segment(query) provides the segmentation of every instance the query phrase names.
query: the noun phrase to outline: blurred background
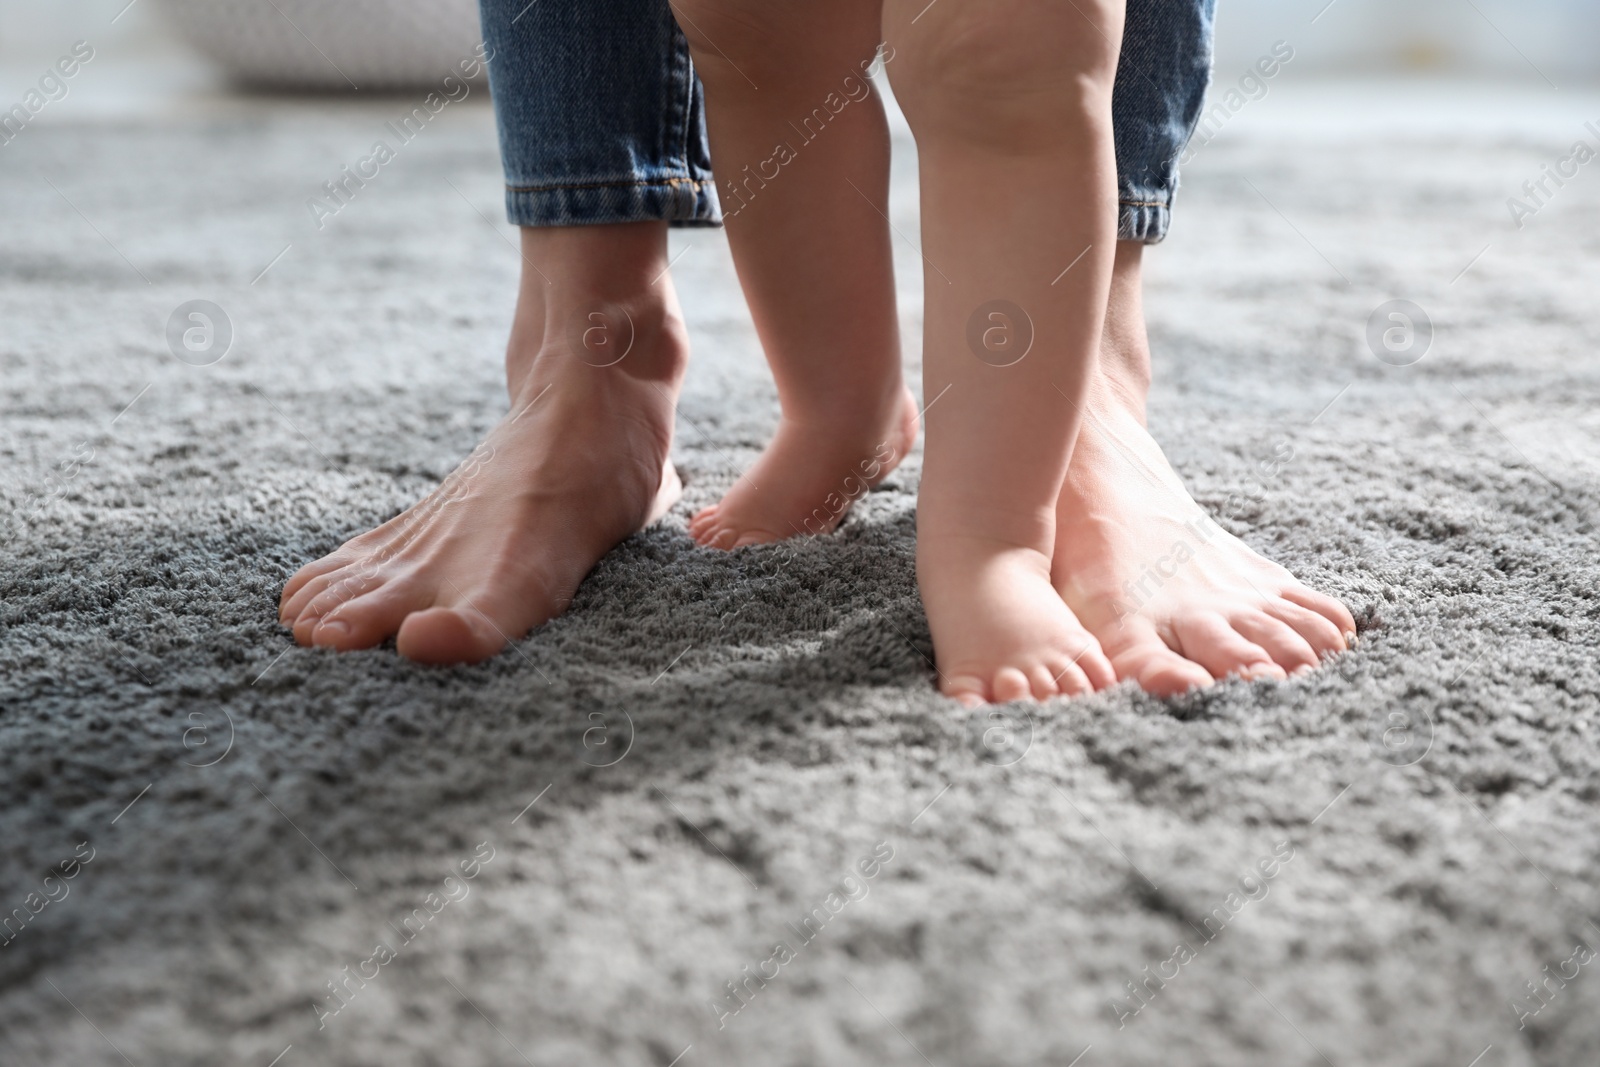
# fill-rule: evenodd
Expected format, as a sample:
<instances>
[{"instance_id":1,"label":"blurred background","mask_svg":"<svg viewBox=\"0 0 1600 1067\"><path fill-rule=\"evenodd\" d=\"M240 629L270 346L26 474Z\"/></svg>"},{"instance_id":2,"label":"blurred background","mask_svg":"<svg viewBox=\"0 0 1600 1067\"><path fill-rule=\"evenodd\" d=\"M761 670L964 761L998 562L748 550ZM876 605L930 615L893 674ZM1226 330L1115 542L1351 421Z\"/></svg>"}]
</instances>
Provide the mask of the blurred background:
<instances>
[{"instance_id":1,"label":"blurred background","mask_svg":"<svg viewBox=\"0 0 1600 1067\"><path fill-rule=\"evenodd\" d=\"M72 3L0 0L0 100L9 108L72 41L93 36L95 75L71 86L80 107L136 110L158 99L192 98L225 84L216 57L238 62L240 55L278 53L289 68L314 81L344 84L332 68L360 65L362 47L388 49L388 59L426 66L429 56L405 37L436 40L443 55L461 55L454 38L470 32L476 5L470 0L345 0L335 3L253 0L82 0ZM1600 2L1589 0L1222 0L1219 6L1216 62L1218 90L1224 90L1281 40L1294 50L1284 81L1337 78L1380 80L1398 77L1456 81L1526 81L1552 88L1600 80ZM344 41L333 26L343 21L360 36ZM374 27L393 32L380 46L372 41ZM315 39L329 55L314 56L306 38Z\"/></svg>"},{"instance_id":2,"label":"blurred background","mask_svg":"<svg viewBox=\"0 0 1600 1067\"><path fill-rule=\"evenodd\" d=\"M1600 4L1593 0L1332 0L1286 3L1281 0L1221 0L1218 15L1217 63L1219 71L1249 65L1277 39L1288 39L1296 49L1295 65L1303 74L1435 74L1473 77L1550 78L1561 81L1600 78ZM148 88L204 84L205 68L195 51L174 38L174 25L191 5L147 0L81 0L71 3L44 3L39 0L0 0L0 54L7 97L18 96L30 79L25 72L41 60L53 60L62 43L92 24L113 59L131 66L148 65L153 80ZM424 5L347 2L326 5L362 19L386 7L413 8ZM278 18L267 0L234 0L205 5L232 12L254 8ZM474 5L457 1L428 6L469 11ZM301 5L283 4L291 14ZM108 21L127 7L114 25ZM1307 13L1317 18L1308 26Z\"/></svg>"},{"instance_id":3,"label":"blurred background","mask_svg":"<svg viewBox=\"0 0 1600 1067\"><path fill-rule=\"evenodd\" d=\"M1434 75L1470 78L1553 79L1556 83L1600 77L1600 53L1593 47L1600 34L1600 4L1593 0L1332 0L1293 0L1220 0L1218 7L1217 74L1250 64L1277 39L1288 40L1296 50L1295 67L1305 75Z\"/></svg>"}]
</instances>

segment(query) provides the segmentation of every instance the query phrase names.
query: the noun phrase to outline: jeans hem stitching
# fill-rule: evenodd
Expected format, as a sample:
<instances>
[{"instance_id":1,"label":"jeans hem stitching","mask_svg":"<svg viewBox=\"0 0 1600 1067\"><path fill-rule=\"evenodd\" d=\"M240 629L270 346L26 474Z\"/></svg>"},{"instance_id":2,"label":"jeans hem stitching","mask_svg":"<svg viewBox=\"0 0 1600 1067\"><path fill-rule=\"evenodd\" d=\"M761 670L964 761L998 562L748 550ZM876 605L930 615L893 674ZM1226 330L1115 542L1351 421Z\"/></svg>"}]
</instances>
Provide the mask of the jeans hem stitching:
<instances>
[{"instance_id":1,"label":"jeans hem stitching","mask_svg":"<svg viewBox=\"0 0 1600 1067\"><path fill-rule=\"evenodd\" d=\"M670 177L658 180L649 180L595 183L579 183L527 186L505 185L506 191L514 193L530 193L551 192L567 190L621 188L629 189L662 186L676 187L685 185L695 187L697 191L712 182L706 179Z\"/></svg>"}]
</instances>

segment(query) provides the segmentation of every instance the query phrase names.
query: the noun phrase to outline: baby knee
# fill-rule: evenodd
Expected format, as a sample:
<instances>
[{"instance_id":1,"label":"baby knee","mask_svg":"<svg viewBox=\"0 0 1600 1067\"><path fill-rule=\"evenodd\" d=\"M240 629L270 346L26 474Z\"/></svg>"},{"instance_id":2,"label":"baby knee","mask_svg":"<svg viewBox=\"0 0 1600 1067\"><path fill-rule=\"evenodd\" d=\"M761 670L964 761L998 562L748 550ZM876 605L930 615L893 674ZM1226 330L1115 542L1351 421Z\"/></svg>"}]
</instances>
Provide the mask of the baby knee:
<instances>
[{"instance_id":1,"label":"baby knee","mask_svg":"<svg viewBox=\"0 0 1600 1067\"><path fill-rule=\"evenodd\" d=\"M1082 0L1067 4L1042 4L1034 0L945 0L921 11L914 21L896 16L886 19L896 60L885 66L897 98L913 126L971 134L986 140L1023 136L1108 112L1121 32L1120 4ZM923 7L913 0L907 10Z\"/></svg>"},{"instance_id":2,"label":"baby knee","mask_svg":"<svg viewBox=\"0 0 1600 1067\"><path fill-rule=\"evenodd\" d=\"M768 0L671 0L671 7L703 76L715 77L725 72L743 83L750 79L760 82L758 75L783 59L785 39L792 33L795 15L788 5L772 3Z\"/></svg>"}]
</instances>

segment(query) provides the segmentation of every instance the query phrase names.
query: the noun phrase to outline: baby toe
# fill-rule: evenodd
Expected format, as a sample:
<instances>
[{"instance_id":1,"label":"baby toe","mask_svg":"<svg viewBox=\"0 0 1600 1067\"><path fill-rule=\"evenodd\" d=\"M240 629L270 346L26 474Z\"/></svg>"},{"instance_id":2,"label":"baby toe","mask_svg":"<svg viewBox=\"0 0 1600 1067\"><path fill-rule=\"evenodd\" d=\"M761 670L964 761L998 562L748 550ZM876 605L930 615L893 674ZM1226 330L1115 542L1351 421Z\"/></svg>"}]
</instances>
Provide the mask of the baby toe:
<instances>
[{"instance_id":1,"label":"baby toe","mask_svg":"<svg viewBox=\"0 0 1600 1067\"><path fill-rule=\"evenodd\" d=\"M952 674L941 678L940 689L945 696L956 700L964 706L969 708L979 706L986 702L987 688L984 681L980 676L964 674Z\"/></svg>"},{"instance_id":2,"label":"baby toe","mask_svg":"<svg viewBox=\"0 0 1600 1067\"><path fill-rule=\"evenodd\" d=\"M1061 695L1070 696L1084 695L1094 691L1096 687L1079 664L1069 662L1053 671L1053 682Z\"/></svg>"},{"instance_id":3,"label":"baby toe","mask_svg":"<svg viewBox=\"0 0 1600 1067\"><path fill-rule=\"evenodd\" d=\"M1059 694L1063 691L1058 683L1057 673L1043 663L1031 666L1024 672L1028 680L1030 695L1037 700L1044 701Z\"/></svg>"},{"instance_id":4,"label":"baby toe","mask_svg":"<svg viewBox=\"0 0 1600 1067\"><path fill-rule=\"evenodd\" d=\"M1032 689L1027 676L1022 670L1014 667L1004 667L995 672L992 687L995 702L1004 702L1027 699L1032 696Z\"/></svg>"}]
</instances>

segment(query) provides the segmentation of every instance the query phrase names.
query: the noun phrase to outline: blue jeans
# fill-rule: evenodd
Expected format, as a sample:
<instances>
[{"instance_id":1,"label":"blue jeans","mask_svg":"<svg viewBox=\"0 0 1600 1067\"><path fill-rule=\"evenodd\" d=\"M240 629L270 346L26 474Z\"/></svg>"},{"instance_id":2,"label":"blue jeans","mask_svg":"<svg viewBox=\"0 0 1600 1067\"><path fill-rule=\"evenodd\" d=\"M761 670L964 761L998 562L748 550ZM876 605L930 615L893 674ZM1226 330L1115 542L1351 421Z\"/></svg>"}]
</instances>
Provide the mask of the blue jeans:
<instances>
[{"instance_id":1,"label":"blue jeans","mask_svg":"<svg viewBox=\"0 0 1600 1067\"><path fill-rule=\"evenodd\" d=\"M722 218L710 162L700 82L666 0L479 0L506 182L508 220L520 226L561 226L663 220L677 226L716 225ZM1127 0L1125 28L1114 90L1113 115L1120 201L1119 239L1156 243L1166 235L1178 182L1177 161L1196 124L1210 73L1214 0Z\"/></svg>"}]
</instances>

